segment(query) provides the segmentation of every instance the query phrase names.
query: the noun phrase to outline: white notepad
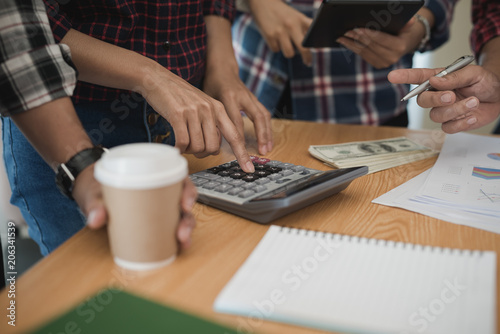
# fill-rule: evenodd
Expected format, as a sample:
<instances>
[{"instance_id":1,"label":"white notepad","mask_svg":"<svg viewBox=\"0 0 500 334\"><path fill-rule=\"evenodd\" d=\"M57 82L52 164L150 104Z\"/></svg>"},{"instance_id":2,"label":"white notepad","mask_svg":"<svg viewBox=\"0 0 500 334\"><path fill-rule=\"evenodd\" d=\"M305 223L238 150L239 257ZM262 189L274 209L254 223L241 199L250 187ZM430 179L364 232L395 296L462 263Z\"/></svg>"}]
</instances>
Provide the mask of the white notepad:
<instances>
[{"instance_id":1,"label":"white notepad","mask_svg":"<svg viewBox=\"0 0 500 334\"><path fill-rule=\"evenodd\" d=\"M244 332L259 331L259 324L265 319L328 330L357 333L444 333L463 334L478 333L496 333L496 254L492 252L454 250L332 234L272 226L256 248L215 300L214 309L219 312L239 315L239 329Z\"/></svg>"}]
</instances>

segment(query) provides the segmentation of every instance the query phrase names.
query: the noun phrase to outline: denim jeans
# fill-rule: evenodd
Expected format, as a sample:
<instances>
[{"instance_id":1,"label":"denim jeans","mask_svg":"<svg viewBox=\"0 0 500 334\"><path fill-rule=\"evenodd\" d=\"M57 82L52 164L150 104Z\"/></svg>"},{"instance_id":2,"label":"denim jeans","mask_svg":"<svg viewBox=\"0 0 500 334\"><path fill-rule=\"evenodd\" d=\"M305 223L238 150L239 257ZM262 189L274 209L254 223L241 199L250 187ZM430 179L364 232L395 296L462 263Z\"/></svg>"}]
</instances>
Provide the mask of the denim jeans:
<instances>
[{"instance_id":1,"label":"denim jeans","mask_svg":"<svg viewBox=\"0 0 500 334\"><path fill-rule=\"evenodd\" d=\"M9 181L12 190L11 203L20 208L23 216L28 225L28 230L31 237L38 244L43 255L47 255L79 230L85 226L85 218L75 202L62 195L56 187L54 172L33 148L13 122L8 118L2 118L2 129L4 160ZM120 99L109 102L98 102L75 105L77 113L85 129L95 145L102 145L107 148L123 144L137 142L160 142L171 145L175 144L175 138L170 124L156 113L139 95L133 94L127 95L123 93Z\"/></svg>"}]
</instances>

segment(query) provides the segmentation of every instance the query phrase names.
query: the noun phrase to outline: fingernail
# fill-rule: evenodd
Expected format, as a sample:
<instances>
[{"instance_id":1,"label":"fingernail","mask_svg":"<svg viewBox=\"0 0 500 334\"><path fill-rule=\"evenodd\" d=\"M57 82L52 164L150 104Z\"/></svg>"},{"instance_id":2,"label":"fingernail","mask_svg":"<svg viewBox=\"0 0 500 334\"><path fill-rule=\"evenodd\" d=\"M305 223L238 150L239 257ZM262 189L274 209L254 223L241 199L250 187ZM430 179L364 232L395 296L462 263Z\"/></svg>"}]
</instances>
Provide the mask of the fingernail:
<instances>
[{"instance_id":1,"label":"fingernail","mask_svg":"<svg viewBox=\"0 0 500 334\"><path fill-rule=\"evenodd\" d=\"M252 174L255 170L253 163L250 161L245 164L247 170L251 172Z\"/></svg>"},{"instance_id":2,"label":"fingernail","mask_svg":"<svg viewBox=\"0 0 500 334\"><path fill-rule=\"evenodd\" d=\"M267 146L268 150L268 152L272 151L273 146L271 142L268 142Z\"/></svg>"},{"instance_id":3,"label":"fingernail","mask_svg":"<svg viewBox=\"0 0 500 334\"><path fill-rule=\"evenodd\" d=\"M92 210L89 214L87 218L86 225L90 225L89 226L93 225L93 223L97 214L97 210Z\"/></svg>"},{"instance_id":4,"label":"fingernail","mask_svg":"<svg viewBox=\"0 0 500 334\"><path fill-rule=\"evenodd\" d=\"M472 117L467 120L467 124L471 125L476 123L477 121L478 120L474 117Z\"/></svg>"},{"instance_id":5,"label":"fingernail","mask_svg":"<svg viewBox=\"0 0 500 334\"><path fill-rule=\"evenodd\" d=\"M187 211L191 211L195 203L195 198L189 197L187 200Z\"/></svg>"},{"instance_id":6,"label":"fingernail","mask_svg":"<svg viewBox=\"0 0 500 334\"><path fill-rule=\"evenodd\" d=\"M434 77L435 79L433 80L442 81L447 81L447 78L445 77Z\"/></svg>"},{"instance_id":7,"label":"fingernail","mask_svg":"<svg viewBox=\"0 0 500 334\"><path fill-rule=\"evenodd\" d=\"M354 38L354 36L355 36L353 32L349 31L347 32L343 35L350 38Z\"/></svg>"},{"instance_id":8,"label":"fingernail","mask_svg":"<svg viewBox=\"0 0 500 334\"><path fill-rule=\"evenodd\" d=\"M193 230L189 227L182 227L179 232L179 238L181 242L185 242L189 240L190 238L191 230Z\"/></svg>"},{"instance_id":9,"label":"fingernail","mask_svg":"<svg viewBox=\"0 0 500 334\"><path fill-rule=\"evenodd\" d=\"M441 96L441 101L444 103L448 103L452 101L452 97L450 93L446 93Z\"/></svg>"},{"instance_id":10,"label":"fingernail","mask_svg":"<svg viewBox=\"0 0 500 334\"><path fill-rule=\"evenodd\" d=\"M260 154L262 155L266 155L267 153L267 146L265 145L261 145L259 149Z\"/></svg>"},{"instance_id":11,"label":"fingernail","mask_svg":"<svg viewBox=\"0 0 500 334\"><path fill-rule=\"evenodd\" d=\"M476 99L472 98L474 99L471 99L466 102L466 106L469 108L473 108L477 106L477 104L478 104Z\"/></svg>"}]
</instances>

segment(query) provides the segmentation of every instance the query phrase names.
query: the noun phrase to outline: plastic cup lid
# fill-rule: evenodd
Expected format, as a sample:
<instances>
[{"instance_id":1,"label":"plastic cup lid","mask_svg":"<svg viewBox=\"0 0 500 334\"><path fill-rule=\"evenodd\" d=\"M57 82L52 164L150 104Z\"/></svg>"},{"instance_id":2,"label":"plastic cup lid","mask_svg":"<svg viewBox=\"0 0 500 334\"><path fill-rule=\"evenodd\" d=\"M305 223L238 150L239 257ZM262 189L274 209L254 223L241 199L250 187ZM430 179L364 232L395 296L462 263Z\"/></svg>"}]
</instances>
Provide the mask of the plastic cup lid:
<instances>
[{"instance_id":1,"label":"plastic cup lid","mask_svg":"<svg viewBox=\"0 0 500 334\"><path fill-rule=\"evenodd\" d=\"M95 177L101 184L117 188L138 189L146 189L162 187L174 184L184 179L187 175L187 161L179 152L177 148L163 144L155 143L135 143L115 147L106 152L96 164L94 172Z\"/></svg>"}]
</instances>

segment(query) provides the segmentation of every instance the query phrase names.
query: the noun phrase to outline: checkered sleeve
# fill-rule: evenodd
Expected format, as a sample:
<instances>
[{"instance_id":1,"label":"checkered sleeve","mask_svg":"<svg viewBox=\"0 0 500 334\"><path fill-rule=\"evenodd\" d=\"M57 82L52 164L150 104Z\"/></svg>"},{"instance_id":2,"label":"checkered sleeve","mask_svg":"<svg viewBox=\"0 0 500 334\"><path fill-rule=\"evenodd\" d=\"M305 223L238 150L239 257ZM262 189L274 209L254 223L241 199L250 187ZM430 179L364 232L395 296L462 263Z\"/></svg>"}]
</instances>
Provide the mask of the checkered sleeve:
<instances>
[{"instance_id":1,"label":"checkered sleeve","mask_svg":"<svg viewBox=\"0 0 500 334\"><path fill-rule=\"evenodd\" d=\"M437 48L443 44L449 39L450 33L450 27L452 19L455 6L458 0L426 0L424 6L430 10L433 14L435 19L435 23L432 29L431 34L431 38L425 50L432 50Z\"/></svg>"},{"instance_id":2,"label":"checkered sleeve","mask_svg":"<svg viewBox=\"0 0 500 334\"><path fill-rule=\"evenodd\" d=\"M3 117L31 109L53 100L71 95L74 89L76 81L76 73L71 61L69 48L65 45L55 45L44 6L36 0L25 0L21 1L7 0L1 0L4 5L0 12L0 92L0 113Z\"/></svg>"},{"instance_id":3,"label":"checkered sleeve","mask_svg":"<svg viewBox=\"0 0 500 334\"><path fill-rule=\"evenodd\" d=\"M45 4L47 13L55 40L59 42L63 39L67 32L72 28L72 24L66 17L65 13L60 7L59 2L55 0L43 0Z\"/></svg>"},{"instance_id":4,"label":"checkered sleeve","mask_svg":"<svg viewBox=\"0 0 500 334\"><path fill-rule=\"evenodd\" d=\"M211 15L221 16L228 19L229 21L233 22L235 17L236 11L236 7L235 0L203 0L203 12L204 16Z\"/></svg>"},{"instance_id":5,"label":"checkered sleeve","mask_svg":"<svg viewBox=\"0 0 500 334\"><path fill-rule=\"evenodd\" d=\"M471 35L471 42L472 48L477 57L478 57L483 46L490 40L495 37L500 36L500 1L473 0L472 17L474 26Z\"/></svg>"}]
</instances>

